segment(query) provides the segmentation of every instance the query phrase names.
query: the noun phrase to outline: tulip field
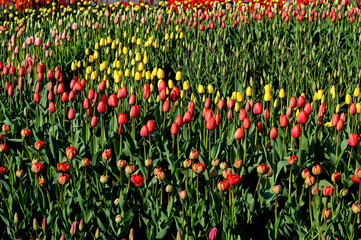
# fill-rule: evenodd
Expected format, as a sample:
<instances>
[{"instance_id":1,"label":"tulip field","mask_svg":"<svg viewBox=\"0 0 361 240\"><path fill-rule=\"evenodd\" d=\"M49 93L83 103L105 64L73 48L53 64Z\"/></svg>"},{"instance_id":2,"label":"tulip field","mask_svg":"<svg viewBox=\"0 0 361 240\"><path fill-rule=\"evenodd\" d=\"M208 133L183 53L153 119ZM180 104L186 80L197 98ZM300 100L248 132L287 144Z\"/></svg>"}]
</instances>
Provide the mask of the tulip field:
<instances>
[{"instance_id":1,"label":"tulip field","mask_svg":"<svg viewBox=\"0 0 361 240\"><path fill-rule=\"evenodd\" d=\"M127 2L15 0L12 4L5 0L0 1L0 239L197 239L222 240L254 239L361 239L361 147L359 141L361 130L361 24L361 10L357 1L316 1L301 0L290 3L278 0L233 1L191 0L134 3Z\"/></svg>"}]
</instances>

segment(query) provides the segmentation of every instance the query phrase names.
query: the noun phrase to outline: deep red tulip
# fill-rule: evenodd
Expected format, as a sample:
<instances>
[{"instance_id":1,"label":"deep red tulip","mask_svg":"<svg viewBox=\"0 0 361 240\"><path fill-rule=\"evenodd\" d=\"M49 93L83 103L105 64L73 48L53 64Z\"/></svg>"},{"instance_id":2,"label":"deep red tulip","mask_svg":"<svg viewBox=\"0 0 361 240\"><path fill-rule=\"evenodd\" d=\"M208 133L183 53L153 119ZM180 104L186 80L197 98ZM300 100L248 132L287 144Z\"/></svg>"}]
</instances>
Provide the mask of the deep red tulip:
<instances>
[{"instance_id":1,"label":"deep red tulip","mask_svg":"<svg viewBox=\"0 0 361 240\"><path fill-rule=\"evenodd\" d=\"M213 130L215 129L217 125L216 124L215 118L214 117L210 117L208 121L206 123L206 128L209 130Z\"/></svg>"},{"instance_id":2,"label":"deep red tulip","mask_svg":"<svg viewBox=\"0 0 361 240\"><path fill-rule=\"evenodd\" d=\"M191 111L186 111L183 117L183 122L186 123L190 123L192 120L192 116L190 112Z\"/></svg>"},{"instance_id":3,"label":"deep red tulip","mask_svg":"<svg viewBox=\"0 0 361 240\"><path fill-rule=\"evenodd\" d=\"M249 129L250 127L250 119L249 118L245 118L243 122L243 125L242 125L245 129Z\"/></svg>"},{"instance_id":4,"label":"deep red tulip","mask_svg":"<svg viewBox=\"0 0 361 240\"><path fill-rule=\"evenodd\" d=\"M323 189L323 195L327 197L333 196L332 195L334 190L333 187L329 186L325 186Z\"/></svg>"},{"instance_id":5,"label":"deep red tulip","mask_svg":"<svg viewBox=\"0 0 361 240\"><path fill-rule=\"evenodd\" d=\"M67 163L58 163L57 166L58 171L67 172L69 171L70 167L71 166Z\"/></svg>"},{"instance_id":6,"label":"deep red tulip","mask_svg":"<svg viewBox=\"0 0 361 240\"><path fill-rule=\"evenodd\" d=\"M310 103L308 101L305 105L304 110L305 111L307 115L311 114L312 110L312 107Z\"/></svg>"},{"instance_id":7,"label":"deep red tulip","mask_svg":"<svg viewBox=\"0 0 361 240\"><path fill-rule=\"evenodd\" d=\"M241 109L239 113L239 119L240 121L244 121L245 118L247 118L247 113L245 109Z\"/></svg>"},{"instance_id":8,"label":"deep red tulip","mask_svg":"<svg viewBox=\"0 0 361 240\"><path fill-rule=\"evenodd\" d=\"M40 94L37 92L34 93L33 101L37 103L40 102Z\"/></svg>"},{"instance_id":9,"label":"deep red tulip","mask_svg":"<svg viewBox=\"0 0 361 240\"><path fill-rule=\"evenodd\" d=\"M237 174L231 174L227 175L227 180L232 187L234 187L240 183L242 178L243 177L241 177Z\"/></svg>"},{"instance_id":10,"label":"deep red tulip","mask_svg":"<svg viewBox=\"0 0 361 240\"><path fill-rule=\"evenodd\" d=\"M297 104L297 101L295 97L291 97L289 105L291 108L295 108Z\"/></svg>"},{"instance_id":11,"label":"deep red tulip","mask_svg":"<svg viewBox=\"0 0 361 240\"><path fill-rule=\"evenodd\" d=\"M302 96L301 95L298 99L297 104L298 108L303 108L305 105L305 98Z\"/></svg>"},{"instance_id":12,"label":"deep red tulip","mask_svg":"<svg viewBox=\"0 0 361 240\"><path fill-rule=\"evenodd\" d=\"M85 109L89 109L91 105L89 98L85 98L83 102L83 108Z\"/></svg>"},{"instance_id":13,"label":"deep red tulip","mask_svg":"<svg viewBox=\"0 0 361 240\"><path fill-rule=\"evenodd\" d=\"M75 110L72 108L70 108L68 112L68 118L69 120L73 120L75 117Z\"/></svg>"},{"instance_id":14,"label":"deep red tulip","mask_svg":"<svg viewBox=\"0 0 361 240\"><path fill-rule=\"evenodd\" d=\"M220 99L218 103L218 108L219 110L223 110L225 106L226 103L224 99Z\"/></svg>"},{"instance_id":15,"label":"deep red tulip","mask_svg":"<svg viewBox=\"0 0 361 240\"><path fill-rule=\"evenodd\" d=\"M175 120L175 121L178 125L180 127L184 126L183 125L183 120L181 116L177 116Z\"/></svg>"},{"instance_id":16,"label":"deep red tulip","mask_svg":"<svg viewBox=\"0 0 361 240\"><path fill-rule=\"evenodd\" d=\"M76 156L76 147L70 146L66 148L66 158L70 160L74 159Z\"/></svg>"},{"instance_id":17,"label":"deep red tulip","mask_svg":"<svg viewBox=\"0 0 361 240\"><path fill-rule=\"evenodd\" d=\"M169 97L172 102L173 102L177 101L180 96L180 92L178 87L174 86L176 87L173 87L170 93Z\"/></svg>"},{"instance_id":18,"label":"deep red tulip","mask_svg":"<svg viewBox=\"0 0 361 240\"><path fill-rule=\"evenodd\" d=\"M67 174L63 174L59 175L58 179L58 183L61 185L63 185L67 184L70 180L70 176Z\"/></svg>"},{"instance_id":19,"label":"deep red tulip","mask_svg":"<svg viewBox=\"0 0 361 240\"><path fill-rule=\"evenodd\" d=\"M333 126L337 126L337 124L339 120L339 115L336 113L334 113L334 114L331 121Z\"/></svg>"},{"instance_id":20,"label":"deep red tulip","mask_svg":"<svg viewBox=\"0 0 361 240\"><path fill-rule=\"evenodd\" d=\"M240 140L238 139L243 139L244 137L244 129L245 128L241 127L237 129L236 130L234 135L235 139Z\"/></svg>"},{"instance_id":21,"label":"deep red tulip","mask_svg":"<svg viewBox=\"0 0 361 240\"><path fill-rule=\"evenodd\" d=\"M357 112L356 105L352 103L351 102L349 109L349 113L352 115L356 114Z\"/></svg>"},{"instance_id":22,"label":"deep red tulip","mask_svg":"<svg viewBox=\"0 0 361 240\"><path fill-rule=\"evenodd\" d=\"M286 115L281 115L279 121L281 127L287 127L289 123L289 121Z\"/></svg>"},{"instance_id":23,"label":"deep red tulip","mask_svg":"<svg viewBox=\"0 0 361 240\"><path fill-rule=\"evenodd\" d=\"M97 126L97 125L99 121L97 117L98 116L93 115L95 116L92 116L91 121L91 126L93 127Z\"/></svg>"},{"instance_id":24,"label":"deep red tulip","mask_svg":"<svg viewBox=\"0 0 361 240\"><path fill-rule=\"evenodd\" d=\"M229 99L228 104L228 109L230 109L230 110L234 108L235 104L234 100L233 99Z\"/></svg>"},{"instance_id":25,"label":"deep red tulip","mask_svg":"<svg viewBox=\"0 0 361 240\"><path fill-rule=\"evenodd\" d=\"M341 174L338 172L336 172L332 174L331 179L334 183L340 182L341 180Z\"/></svg>"}]
</instances>

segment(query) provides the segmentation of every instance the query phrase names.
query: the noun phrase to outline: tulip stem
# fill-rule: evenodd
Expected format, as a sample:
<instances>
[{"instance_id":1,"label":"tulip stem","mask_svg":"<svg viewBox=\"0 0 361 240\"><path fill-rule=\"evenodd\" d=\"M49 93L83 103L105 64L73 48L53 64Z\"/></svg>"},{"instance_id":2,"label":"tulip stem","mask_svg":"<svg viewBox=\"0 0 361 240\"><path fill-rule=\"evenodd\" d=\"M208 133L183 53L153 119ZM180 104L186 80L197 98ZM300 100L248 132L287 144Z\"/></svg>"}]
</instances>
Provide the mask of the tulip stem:
<instances>
[{"instance_id":1,"label":"tulip stem","mask_svg":"<svg viewBox=\"0 0 361 240\"><path fill-rule=\"evenodd\" d=\"M163 198L163 181L161 181L161 193L160 200L160 204L162 207L162 203L163 201L162 202Z\"/></svg>"},{"instance_id":2,"label":"tulip stem","mask_svg":"<svg viewBox=\"0 0 361 240\"><path fill-rule=\"evenodd\" d=\"M134 141L135 139L135 118L132 118L132 137Z\"/></svg>"},{"instance_id":3,"label":"tulip stem","mask_svg":"<svg viewBox=\"0 0 361 240\"><path fill-rule=\"evenodd\" d=\"M262 178L262 174L261 174L256 187L254 195L255 195L257 191L260 184L261 178Z\"/></svg>"},{"instance_id":4,"label":"tulip stem","mask_svg":"<svg viewBox=\"0 0 361 240\"><path fill-rule=\"evenodd\" d=\"M351 231L351 235L350 240L354 239L353 238L354 225L355 225L357 217L357 214L355 214L352 226ZM354 238L357 239L357 238L358 237Z\"/></svg>"},{"instance_id":5,"label":"tulip stem","mask_svg":"<svg viewBox=\"0 0 361 240\"><path fill-rule=\"evenodd\" d=\"M311 229L313 224L312 215L312 207L311 202L312 204L311 198L312 194L311 191L311 187L309 187L309 213L310 217L311 227Z\"/></svg>"},{"instance_id":6,"label":"tulip stem","mask_svg":"<svg viewBox=\"0 0 361 240\"><path fill-rule=\"evenodd\" d=\"M62 206L63 208L63 199L64 185L61 185L60 199L60 203Z\"/></svg>"},{"instance_id":7,"label":"tulip stem","mask_svg":"<svg viewBox=\"0 0 361 240\"><path fill-rule=\"evenodd\" d=\"M277 222L277 209L278 197L276 194L275 205L275 222ZM276 227L276 231L277 233L277 229ZM276 232L275 237L277 234Z\"/></svg>"},{"instance_id":8,"label":"tulip stem","mask_svg":"<svg viewBox=\"0 0 361 240\"><path fill-rule=\"evenodd\" d=\"M186 176L185 187L187 193L188 181L188 168L186 168Z\"/></svg>"},{"instance_id":9,"label":"tulip stem","mask_svg":"<svg viewBox=\"0 0 361 240\"><path fill-rule=\"evenodd\" d=\"M184 207L185 203L185 201L183 198L182 205L182 229L184 225L185 210L185 205Z\"/></svg>"},{"instance_id":10,"label":"tulip stem","mask_svg":"<svg viewBox=\"0 0 361 240\"><path fill-rule=\"evenodd\" d=\"M179 146L180 138L179 133L177 133L177 149L178 159L180 155L180 150Z\"/></svg>"},{"instance_id":11,"label":"tulip stem","mask_svg":"<svg viewBox=\"0 0 361 240\"><path fill-rule=\"evenodd\" d=\"M289 177L289 190L288 199L290 199L291 195L291 191L292 177L292 171L293 165L291 165Z\"/></svg>"},{"instance_id":12,"label":"tulip stem","mask_svg":"<svg viewBox=\"0 0 361 240\"><path fill-rule=\"evenodd\" d=\"M87 197L87 169L85 166L84 180L84 183L85 193Z\"/></svg>"},{"instance_id":13,"label":"tulip stem","mask_svg":"<svg viewBox=\"0 0 361 240\"><path fill-rule=\"evenodd\" d=\"M101 112L101 141L102 149L104 149L104 123L102 115L103 115Z\"/></svg>"},{"instance_id":14,"label":"tulip stem","mask_svg":"<svg viewBox=\"0 0 361 240\"><path fill-rule=\"evenodd\" d=\"M119 152L121 155L122 151L122 134L120 134L120 147Z\"/></svg>"},{"instance_id":15,"label":"tulip stem","mask_svg":"<svg viewBox=\"0 0 361 240\"><path fill-rule=\"evenodd\" d=\"M197 204L199 201L199 174L197 174L197 187L196 191L197 189L196 193L197 199Z\"/></svg>"},{"instance_id":16,"label":"tulip stem","mask_svg":"<svg viewBox=\"0 0 361 240\"><path fill-rule=\"evenodd\" d=\"M300 206L302 201L303 193L304 195L305 186L305 182L304 182L302 191L300 197L299 204L299 208Z\"/></svg>"},{"instance_id":17,"label":"tulip stem","mask_svg":"<svg viewBox=\"0 0 361 240\"><path fill-rule=\"evenodd\" d=\"M39 105L37 102L36 109L37 123L38 128L40 126L39 119Z\"/></svg>"},{"instance_id":18,"label":"tulip stem","mask_svg":"<svg viewBox=\"0 0 361 240\"><path fill-rule=\"evenodd\" d=\"M237 141L237 150L236 155L238 161L239 158L239 140L235 140Z\"/></svg>"},{"instance_id":19,"label":"tulip stem","mask_svg":"<svg viewBox=\"0 0 361 240\"><path fill-rule=\"evenodd\" d=\"M350 166L351 158L353 150L353 148L352 146L351 150L348 163L348 169Z\"/></svg>"},{"instance_id":20,"label":"tulip stem","mask_svg":"<svg viewBox=\"0 0 361 240\"><path fill-rule=\"evenodd\" d=\"M146 149L146 145L145 136L143 139L144 153L144 161L146 161L147 157Z\"/></svg>"},{"instance_id":21,"label":"tulip stem","mask_svg":"<svg viewBox=\"0 0 361 240\"><path fill-rule=\"evenodd\" d=\"M323 214L326 208L328 201L328 197L327 195L326 200L322 211L321 218L321 223L323 219Z\"/></svg>"},{"instance_id":22,"label":"tulip stem","mask_svg":"<svg viewBox=\"0 0 361 240\"><path fill-rule=\"evenodd\" d=\"M52 132L53 138L55 136L54 123L54 114L51 114L52 122Z\"/></svg>"},{"instance_id":23,"label":"tulip stem","mask_svg":"<svg viewBox=\"0 0 361 240\"><path fill-rule=\"evenodd\" d=\"M358 196L358 202L360 205L361 193L361 183L359 183L359 187Z\"/></svg>"},{"instance_id":24,"label":"tulip stem","mask_svg":"<svg viewBox=\"0 0 361 240\"><path fill-rule=\"evenodd\" d=\"M211 149L212 151L211 144L211 132L212 131L208 130L209 134L209 152L208 150L209 154L209 163L211 163Z\"/></svg>"}]
</instances>

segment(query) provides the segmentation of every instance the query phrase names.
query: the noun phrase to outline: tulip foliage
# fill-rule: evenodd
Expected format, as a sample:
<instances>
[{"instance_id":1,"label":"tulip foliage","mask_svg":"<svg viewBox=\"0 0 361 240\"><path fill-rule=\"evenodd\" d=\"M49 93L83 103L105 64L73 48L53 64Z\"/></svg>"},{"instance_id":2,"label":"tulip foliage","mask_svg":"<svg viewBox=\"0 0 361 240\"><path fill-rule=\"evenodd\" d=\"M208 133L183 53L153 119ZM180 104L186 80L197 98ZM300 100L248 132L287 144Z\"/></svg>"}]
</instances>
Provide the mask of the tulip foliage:
<instances>
[{"instance_id":1,"label":"tulip foliage","mask_svg":"<svg viewBox=\"0 0 361 240\"><path fill-rule=\"evenodd\" d=\"M263 2L250 4L223 2L163 2L153 5L117 2L113 4L92 6L91 2L63 5L46 3L42 8L3 9L0 14L0 188L0 239L93 239L295 239L360 239L361 163L359 138L361 133L360 56L361 11L357 6L346 1L317 4Z\"/></svg>"}]
</instances>

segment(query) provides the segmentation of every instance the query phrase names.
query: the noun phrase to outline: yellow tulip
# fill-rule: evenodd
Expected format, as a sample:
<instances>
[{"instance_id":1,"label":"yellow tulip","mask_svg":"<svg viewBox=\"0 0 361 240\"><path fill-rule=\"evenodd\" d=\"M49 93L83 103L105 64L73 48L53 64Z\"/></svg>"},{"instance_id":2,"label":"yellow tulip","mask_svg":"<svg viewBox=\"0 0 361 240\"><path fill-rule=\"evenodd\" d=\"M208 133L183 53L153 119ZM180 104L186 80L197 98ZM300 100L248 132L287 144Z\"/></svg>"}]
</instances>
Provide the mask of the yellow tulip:
<instances>
[{"instance_id":1,"label":"yellow tulip","mask_svg":"<svg viewBox=\"0 0 361 240\"><path fill-rule=\"evenodd\" d=\"M335 86L333 85L330 90L331 95L335 95Z\"/></svg>"},{"instance_id":2,"label":"yellow tulip","mask_svg":"<svg viewBox=\"0 0 361 240\"><path fill-rule=\"evenodd\" d=\"M237 98L237 92L233 91L231 97L231 99L236 100Z\"/></svg>"},{"instance_id":3,"label":"yellow tulip","mask_svg":"<svg viewBox=\"0 0 361 240\"><path fill-rule=\"evenodd\" d=\"M207 86L207 92L208 94L212 94L214 90L213 86L210 84Z\"/></svg>"},{"instance_id":4,"label":"yellow tulip","mask_svg":"<svg viewBox=\"0 0 361 240\"><path fill-rule=\"evenodd\" d=\"M190 86L188 81L184 81L186 82L183 82L183 88L185 91L189 90Z\"/></svg>"},{"instance_id":5,"label":"yellow tulip","mask_svg":"<svg viewBox=\"0 0 361 240\"><path fill-rule=\"evenodd\" d=\"M111 49L116 49L116 45L115 42L112 42L111 47Z\"/></svg>"},{"instance_id":6,"label":"yellow tulip","mask_svg":"<svg viewBox=\"0 0 361 240\"><path fill-rule=\"evenodd\" d=\"M135 61L138 62L140 62L142 59L140 53L136 53L135 57Z\"/></svg>"},{"instance_id":7,"label":"yellow tulip","mask_svg":"<svg viewBox=\"0 0 361 240\"><path fill-rule=\"evenodd\" d=\"M168 88L171 89L174 87L174 84L172 80L170 78L168 81Z\"/></svg>"},{"instance_id":8,"label":"yellow tulip","mask_svg":"<svg viewBox=\"0 0 361 240\"><path fill-rule=\"evenodd\" d=\"M143 62L145 65L149 63L149 58L145 55L143 58Z\"/></svg>"},{"instance_id":9,"label":"yellow tulip","mask_svg":"<svg viewBox=\"0 0 361 240\"><path fill-rule=\"evenodd\" d=\"M184 36L183 32L180 32L179 35L179 39L183 39L184 37Z\"/></svg>"},{"instance_id":10,"label":"yellow tulip","mask_svg":"<svg viewBox=\"0 0 361 240\"><path fill-rule=\"evenodd\" d=\"M179 104L179 100L177 99L174 103L174 104L176 108Z\"/></svg>"},{"instance_id":11,"label":"yellow tulip","mask_svg":"<svg viewBox=\"0 0 361 240\"><path fill-rule=\"evenodd\" d=\"M111 69L112 68L108 67L107 72L108 75L112 74L111 73Z\"/></svg>"},{"instance_id":12,"label":"yellow tulip","mask_svg":"<svg viewBox=\"0 0 361 240\"><path fill-rule=\"evenodd\" d=\"M138 71L143 71L144 70L144 66L142 62L140 62L138 66Z\"/></svg>"},{"instance_id":13,"label":"yellow tulip","mask_svg":"<svg viewBox=\"0 0 361 240\"><path fill-rule=\"evenodd\" d=\"M266 93L271 93L271 88L269 84L268 84L266 85L265 85L264 89Z\"/></svg>"},{"instance_id":14,"label":"yellow tulip","mask_svg":"<svg viewBox=\"0 0 361 240\"><path fill-rule=\"evenodd\" d=\"M279 98L282 99L285 97L285 91L282 87L279 92Z\"/></svg>"},{"instance_id":15,"label":"yellow tulip","mask_svg":"<svg viewBox=\"0 0 361 240\"><path fill-rule=\"evenodd\" d=\"M115 92L118 92L119 88L118 84L116 84L115 87Z\"/></svg>"},{"instance_id":16,"label":"yellow tulip","mask_svg":"<svg viewBox=\"0 0 361 240\"><path fill-rule=\"evenodd\" d=\"M109 88L110 86L109 80L106 80L106 88Z\"/></svg>"},{"instance_id":17,"label":"yellow tulip","mask_svg":"<svg viewBox=\"0 0 361 240\"><path fill-rule=\"evenodd\" d=\"M71 69L72 71L76 71L77 69L76 63L74 62L72 62L71 65Z\"/></svg>"},{"instance_id":18,"label":"yellow tulip","mask_svg":"<svg viewBox=\"0 0 361 240\"><path fill-rule=\"evenodd\" d=\"M156 102L159 103L160 101L159 94L156 99Z\"/></svg>"},{"instance_id":19,"label":"yellow tulip","mask_svg":"<svg viewBox=\"0 0 361 240\"><path fill-rule=\"evenodd\" d=\"M99 54L98 51L95 51L93 55L94 59L98 59L99 58Z\"/></svg>"},{"instance_id":20,"label":"yellow tulip","mask_svg":"<svg viewBox=\"0 0 361 240\"><path fill-rule=\"evenodd\" d=\"M145 75L146 80L150 80L152 77L151 72L149 71L147 71Z\"/></svg>"},{"instance_id":21,"label":"yellow tulip","mask_svg":"<svg viewBox=\"0 0 361 240\"><path fill-rule=\"evenodd\" d=\"M358 97L360 93L360 89L359 88L355 88L354 92L354 96L357 97Z\"/></svg>"},{"instance_id":22,"label":"yellow tulip","mask_svg":"<svg viewBox=\"0 0 361 240\"><path fill-rule=\"evenodd\" d=\"M139 47L142 43L141 39L139 37L136 42L136 43Z\"/></svg>"},{"instance_id":23,"label":"yellow tulip","mask_svg":"<svg viewBox=\"0 0 361 240\"><path fill-rule=\"evenodd\" d=\"M272 97L271 93L270 92L266 92L264 96L264 100L267 102L271 101Z\"/></svg>"},{"instance_id":24,"label":"yellow tulip","mask_svg":"<svg viewBox=\"0 0 361 240\"><path fill-rule=\"evenodd\" d=\"M154 86L151 82L150 87L150 92L153 92L154 90Z\"/></svg>"},{"instance_id":25,"label":"yellow tulip","mask_svg":"<svg viewBox=\"0 0 361 240\"><path fill-rule=\"evenodd\" d=\"M152 72L152 74L154 77L157 76L158 69L156 68L154 68Z\"/></svg>"},{"instance_id":26,"label":"yellow tulip","mask_svg":"<svg viewBox=\"0 0 361 240\"><path fill-rule=\"evenodd\" d=\"M246 90L246 96L248 97L252 96L252 89L249 85Z\"/></svg>"},{"instance_id":27,"label":"yellow tulip","mask_svg":"<svg viewBox=\"0 0 361 240\"><path fill-rule=\"evenodd\" d=\"M85 54L87 57L90 53L90 51L88 47L85 52Z\"/></svg>"},{"instance_id":28,"label":"yellow tulip","mask_svg":"<svg viewBox=\"0 0 361 240\"><path fill-rule=\"evenodd\" d=\"M202 97L202 102L205 102L206 98L206 96L204 94Z\"/></svg>"},{"instance_id":29,"label":"yellow tulip","mask_svg":"<svg viewBox=\"0 0 361 240\"><path fill-rule=\"evenodd\" d=\"M196 105L195 100L196 100L193 93L191 95L191 100L194 101L194 102Z\"/></svg>"},{"instance_id":30,"label":"yellow tulip","mask_svg":"<svg viewBox=\"0 0 361 240\"><path fill-rule=\"evenodd\" d=\"M204 89L203 85L199 84L198 88L198 92L201 94L205 93L205 89Z\"/></svg>"},{"instance_id":31,"label":"yellow tulip","mask_svg":"<svg viewBox=\"0 0 361 240\"><path fill-rule=\"evenodd\" d=\"M151 103L152 102L152 98L150 96L148 99L148 103Z\"/></svg>"},{"instance_id":32,"label":"yellow tulip","mask_svg":"<svg viewBox=\"0 0 361 240\"><path fill-rule=\"evenodd\" d=\"M236 101L235 106L235 112L239 112L241 108L241 106L238 101L237 103Z\"/></svg>"},{"instance_id":33,"label":"yellow tulip","mask_svg":"<svg viewBox=\"0 0 361 240\"><path fill-rule=\"evenodd\" d=\"M181 90L180 95L181 99L183 99L185 95L184 90Z\"/></svg>"},{"instance_id":34,"label":"yellow tulip","mask_svg":"<svg viewBox=\"0 0 361 240\"><path fill-rule=\"evenodd\" d=\"M278 99L276 98L273 105L274 108L277 108L278 104Z\"/></svg>"},{"instance_id":35,"label":"yellow tulip","mask_svg":"<svg viewBox=\"0 0 361 240\"><path fill-rule=\"evenodd\" d=\"M124 75L126 77L130 77L130 70L128 69L126 69Z\"/></svg>"},{"instance_id":36,"label":"yellow tulip","mask_svg":"<svg viewBox=\"0 0 361 240\"><path fill-rule=\"evenodd\" d=\"M324 127L331 128L333 126L332 123L333 122L328 122L324 124L326 126Z\"/></svg>"},{"instance_id":37,"label":"yellow tulip","mask_svg":"<svg viewBox=\"0 0 361 240\"><path fill-rule=\"evenodd\" d=\"M296 119L298 117L299 113L299 109L297 109L296 114Z\"/></svg>"},{"instance_id":38,"label":"yellow tulip","mask_svg":"<svg viewBox=\"0 0 361 240\"><path fill-rule=\"evenodd\" d=\"M323 96L324 92L323 90L318 90L317 95L317 100L321 100Z\"/></svg>"},{"instance_id":39,"label":"yellow tulip","mask_svg":"<svg viewBox=\"0 0 361 240\"><path fill-rule=\"evenodd\" d=\"M125 55L129 54L128 53L128 48L124 46L122 50L122 53Z\"/></svg>"},{"instance_id":40,"label":"yellow tulip","mask_svg":"<svg viewBox=\"0 0 361 240\"><path fill-rule=\"evenodd\" d=\"M244 98L241 92L237 92L236 97L237 102L242 102Z\"/></svg>"},{"instance_id":41,"label":"yellow tulip","mask_svg":"<svg viewBox=\"0 0 361 240\"><path fill-rule=\"evenodd\" d=\"M165 40L169 40L169 34L167 32L165 35Z\"/></svg>"},{"instance_id":42,"label":"yellow tulip","mask_svg":"<svg viewBox=\"0 0 361 240\"><path fill-rule=\"evenodd\" d=\"M108 36L107 39L107 44L111 44L112 42L112 40L110 36Z\"/></svg>"},{"instance_id":43,"label":"yellow tulip","mask_svg":"<svg viewBox=\"0 0 361 240\"><path fill-rule=\"evenodd\" d=\"M345 100L346 104L349 104L347 105L351 104L352 98L349 94L346 94Z\"/></svg>"},{"instance_id":44,"label":"yellow tulip","mask_svg":"<svg viewBox=\"0 0 361 240\"><path fill-rule=\"evenodd\" d=\"M321 99L321 104L325 104L325 96L323 95Z\"/></svg>"},{"instance_id":45,"label":"yellow tulip","mask_svg":"<svg viewBox=\"0 0 361 240\"><path fill-rule=\"evenodd\" d=\"M180 81L182 78L182 72L180 71L179 70L176 74L176 81Z\"/></svg>"},{"instance_id":46,"label":"yellow tulip","mask_svg":"<svg viewBox=\"0 0 361 240\"><path fill-rule=\"evenodd\" d=\"M94 47L97 51L99 48L99 43L95 43L95 47Z\"/></svg>"},{"instance_id":47,"label":"yellow tulip","mask_svg":"<svg viewBox=\"0 0 361 240\"><path fill-rule=\"evenodd\" d=\"M103 46L105 46L105 39L103 38L101 38L99 46L100 44L101 48Z\"/></svg>"},{"instance_id":48,"label":"yellow tulip","mask_svg":"<svg viewBox=\"0 0 361 240\"><path fill-rule=\"evenodd\" d=\"M220 96L217 94L214 101L215 104L218 104L220 100Z\"/></svg>"},{"instance_id":49,"label":"yellow tulip","mask_svg":"<svg viewBox=\"0 0 361 240\"><path fill-rule=\"evenodd\" d=\"M356 105L357 113L361 113L361 103L357 103Z\"/></svg>"},{"instance_id":50,"label":"yellow tulip","mask_svg":"<svg viewBox=\"0 0 361 240\"><path fill-rule=\"evenodd\" d=\"M135 79L136 81L140 81L142 77L141 73L140 72L136 72L135 75Z\"/></svg>"},{"instance_id":51,"label":"yellow tulip","mask_svg":"<svg viewBox=\"0 0 361 240\"><path fill-rule=\"evenodd\" d=\"M157 78L160 79L164 79L165 78L165 74L163 70L160 68L159 68L157 72Z\"/></svg>"},{"instance_id":52,"label":"yellow tulip","mask_svg":"<svg viewBox=\"0 0 361 240\"><path fill-rule=\"evenodd\" d=\"M335 112L336 110L336 113L339 113L340 111L340 104L337 104L336 108Z\"/></svg>"},{"instance_id":53,"label":"yellow tulip","mask_svg":"<svg viewBox=\"0 0 361 240\"><path fill-rule=\"evenodd\" d=\"M315 90L313 97L314 102L315 101L318 100L318 96L316 91Z\"/></svg>"}]
</instances>

